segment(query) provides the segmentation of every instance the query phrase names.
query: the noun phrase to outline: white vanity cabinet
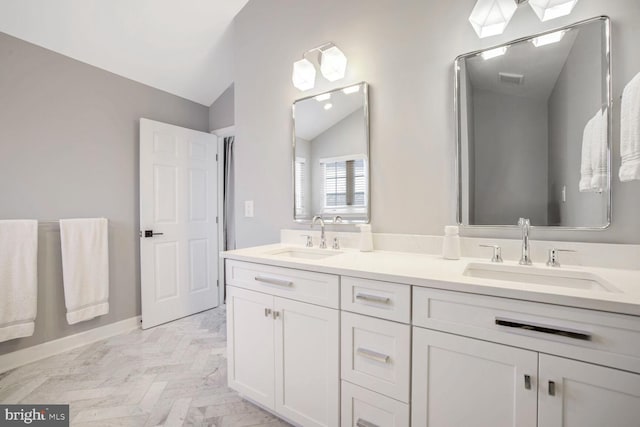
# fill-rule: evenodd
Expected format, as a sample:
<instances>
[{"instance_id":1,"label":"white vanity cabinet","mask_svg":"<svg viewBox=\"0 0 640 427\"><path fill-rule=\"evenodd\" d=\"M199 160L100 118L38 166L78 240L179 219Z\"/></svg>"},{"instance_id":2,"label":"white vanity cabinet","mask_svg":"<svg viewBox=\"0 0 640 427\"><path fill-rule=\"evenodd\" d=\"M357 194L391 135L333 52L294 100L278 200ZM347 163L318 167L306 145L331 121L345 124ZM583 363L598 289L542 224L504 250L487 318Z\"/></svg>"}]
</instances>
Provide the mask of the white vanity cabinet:
<instances>
[{"instance_id":1,"label":"white vanity cabinet","mask_svg":"<svg viewBox=\"0 0 640 427\"><path fill-rule=\"evenodd\" d=\"M628 427L640 425L640 376L637 369L640 356L640 318L522 301L414 287L413 323L413 343L412 380L412 426L435 427L457 425L468 427L500 426L527 427Z\"/></svg>"},{"instance_id":2,"label":"white vanity cabinet","mask_svg":"<svg viewBox=\"0 0 640 427\"><path fill-rule=\"evenodd\" d=\"M294 300L295 298L310 299L305 287L308 280L315 280L316 284L323 283L329 288L321 291L325 297L338 292L338 278L334 276L264 266L241 263L240 267L254 272L257 279L241 282L245 289L234 286L238 281L232 276L233 268L227 269L228 369L228 379L230 387L283 417L300 425L318 427L339 425L340 412L339 379L339 310ZM270 286L281 286L277 292L287 292L288 299L268 293ZM259 291L246 289L253 281Z\"/></svg>"},{"instance_id":3,"label":"white vanity cabinet","mask_svg":"<svg viewBox=\"0 0 640 427\"><path fill-rule=\"evenodd\" d=\"M288 421L304 427L636 427L640 426L640 317L523 300L439 289L440 283L405 284L322 272L322 266L309 267L311 271L227 258L225 271L227 292L229 386Z\"/></svg>"}]
</instances>

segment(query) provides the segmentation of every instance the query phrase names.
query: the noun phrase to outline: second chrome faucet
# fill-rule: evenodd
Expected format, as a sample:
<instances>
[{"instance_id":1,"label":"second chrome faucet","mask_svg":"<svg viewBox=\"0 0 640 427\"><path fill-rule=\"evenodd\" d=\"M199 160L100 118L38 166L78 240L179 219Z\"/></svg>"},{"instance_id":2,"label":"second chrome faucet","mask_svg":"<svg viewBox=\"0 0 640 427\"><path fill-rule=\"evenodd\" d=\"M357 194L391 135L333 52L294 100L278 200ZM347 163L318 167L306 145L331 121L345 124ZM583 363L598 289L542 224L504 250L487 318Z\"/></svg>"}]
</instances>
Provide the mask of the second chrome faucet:
<instances>
[{"instance_id":1,"label":"second chrome faucet","mask_svg":"<svg viewBox=\"0 0 640 427\"><path fill-rule=\"evenodd\" d=\"M529 232L531 224L530 223L530 219L526 218L520 218L518 222L518 226L520 226L522 231L522 248L521 257L519 261L519 265L532 265L530 254Z\"/></svg>"}]
</instances>

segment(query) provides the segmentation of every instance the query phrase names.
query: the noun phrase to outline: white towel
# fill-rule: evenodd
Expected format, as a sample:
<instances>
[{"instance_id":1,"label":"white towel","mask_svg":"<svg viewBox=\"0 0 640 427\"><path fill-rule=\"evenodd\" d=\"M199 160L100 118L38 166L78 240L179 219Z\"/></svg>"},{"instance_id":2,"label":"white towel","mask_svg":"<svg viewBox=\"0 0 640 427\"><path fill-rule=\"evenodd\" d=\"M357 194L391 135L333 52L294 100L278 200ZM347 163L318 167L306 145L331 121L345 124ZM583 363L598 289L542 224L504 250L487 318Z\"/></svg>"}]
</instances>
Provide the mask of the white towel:
<instances>
[{"instance_id":1,"label":"white towel","mask_svg":"<svg viewBox=\"0 0 640 427\"><path fill-rule=\"evenodd\" d=\"M0 225L0 342L33 335L37 306L37 259L38 237L38 222L34 220L1 220Z\"/></svg>"},{"instance_id":2,"label":"white towel","mask_svg":"<svg viewBox=\"0 0 640 427\"><path fill-rule=\"evenodd\" d=\"M602 111L598 111L594 117L594 123L591 147L591 156L592 174L591 189L595 192L602 192L608 189L609 173L608 123L608 119L607 108Z\"/></svg>"},{"instance_id":3,"label":"white towel","mask_svg":"<svg viewBox=\"0 0 640 427\"><path fill-rule=\"evenodd\" d=\"M593 171L591 149L592 150L594 132L594 128L596 125L596 118L595 116L586 123L583 133L582 146L581 162L579 188L579 192L593 192L592 187Z\"/></svg>"},{"instance_id":4,"label":"white towel","mask_svg":"<svg viewBox=\"0 0 640 427\"><path fill-rule=\"evenodd\" d=\"M109 290L108 230L108 220L103 218L95 219L72 219L60 220L64 291L68 323L73 324L106 314L109 310L108 298Z\"/></svg>"},{"instance_id":5,"label":"white towel","mask_svg":"<svg viewBox=\"0 0 640 427\"><path fill-rule=\"evenodd\" d=\"M622 182L634 180L640 180L640 72L627 84L623 92L621 104L621 134L620 138L622 163L619 172L619 177Z\"/></svg>"}]
</instances>

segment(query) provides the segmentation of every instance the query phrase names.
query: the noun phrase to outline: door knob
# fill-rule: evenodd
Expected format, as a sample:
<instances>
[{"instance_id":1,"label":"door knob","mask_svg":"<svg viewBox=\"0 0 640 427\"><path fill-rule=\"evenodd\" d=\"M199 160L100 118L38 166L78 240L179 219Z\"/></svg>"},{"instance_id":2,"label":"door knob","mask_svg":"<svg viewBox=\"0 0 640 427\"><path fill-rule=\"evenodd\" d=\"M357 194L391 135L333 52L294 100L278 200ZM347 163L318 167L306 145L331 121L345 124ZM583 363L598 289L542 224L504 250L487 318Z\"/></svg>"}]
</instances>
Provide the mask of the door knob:
<instances>
[{"instance_id":1,"label":"door knob","mask_svg":"<svg viewBox=\"0 0 640 427\"><path fill-rule=\"evenodd\" d=\"M145 230L144 233L144 237L146 238L150 238L154 236L161 235L165 234L163 233L156 233L152 231L154 230Z\"/></svg>"}]
</instances>

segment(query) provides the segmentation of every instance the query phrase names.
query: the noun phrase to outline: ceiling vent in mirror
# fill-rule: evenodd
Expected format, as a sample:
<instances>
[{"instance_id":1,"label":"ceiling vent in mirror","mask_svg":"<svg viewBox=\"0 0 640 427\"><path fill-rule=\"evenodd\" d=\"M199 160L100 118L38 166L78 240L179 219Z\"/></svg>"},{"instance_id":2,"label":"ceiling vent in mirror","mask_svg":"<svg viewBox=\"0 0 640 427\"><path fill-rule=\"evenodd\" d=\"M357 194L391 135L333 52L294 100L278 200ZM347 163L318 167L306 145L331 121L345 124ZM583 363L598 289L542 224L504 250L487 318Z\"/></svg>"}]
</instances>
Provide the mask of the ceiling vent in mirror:
<instances>
[{"instance_id":1,"label":"ceiling vent in mirror","mask_svg":"<svg viewBox=\"0 0 640 427\"><path fill-rule=\"evenodd\" d=\"M520 74L500 72L498 74L500 83L506 84L517 85L522 85L524 82L524 75Z\"/></svg>"}]
</instances>

